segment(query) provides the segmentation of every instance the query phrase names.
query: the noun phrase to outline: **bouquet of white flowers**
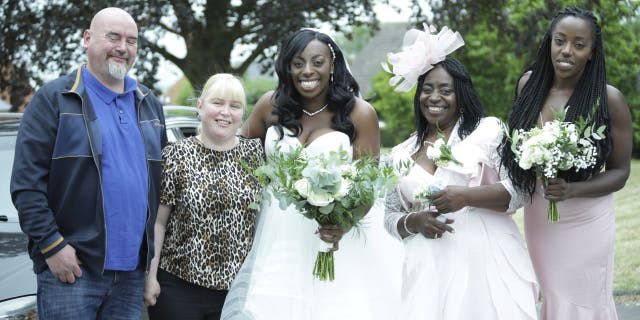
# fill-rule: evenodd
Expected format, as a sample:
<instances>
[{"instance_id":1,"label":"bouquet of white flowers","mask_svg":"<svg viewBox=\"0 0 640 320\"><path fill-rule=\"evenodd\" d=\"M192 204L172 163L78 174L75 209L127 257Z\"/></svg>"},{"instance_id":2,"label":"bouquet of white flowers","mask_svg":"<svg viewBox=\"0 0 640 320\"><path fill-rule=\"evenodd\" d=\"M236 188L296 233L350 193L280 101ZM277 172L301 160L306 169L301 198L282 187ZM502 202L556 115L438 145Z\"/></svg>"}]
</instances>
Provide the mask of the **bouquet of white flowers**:
<instances>
[{"instance_id":1,"label":"bouquet of white flowers","mask_svg":"<svg viewBox=\"0 0 640 320\"><path fill-rule=\"evenodd\" d=\"M308 155L302 147L299 147L283 153L279 148L269 157L269 161L255 171L257 177L263 184L271 184L271 191L283 210L292 204L307 218L315 220L321 225L337 225L346 230L359 226L361 219L365 216L367 208L372 206L376 198L381 197L385 191L398 183L398 178L393 168L385 166L379 167L373 158L362 157L353 162L348 153L343 150L317 155ZM335 276L332 251L318 253L312 275L323 281L333 280ZM262 199L270 199L266 196Z\"/></svg>"},{"instance_id":2,"label":"bouquet of white flowers","mask_svg":"<svg viewBox=\"0 0 640 320\"><path fill-rule=\"evenodd\" d=\"M506 136L511 142L511 149L520 167L525 170L533 169L538 177L546 184L549 179L557 177L558 172L573 169L577 171L595 165L597 152L593 141L604 138L605 125L596 128L588 124L589 120L579 119L576 124L564 121L566 110L554 112L554 120L544 124L542 128L536 127L526 130L521 129L515 130L509 136L509 129L505 127ZM556 201L550 201L548 208L548 219L552 222L560 221Z\"/></svg>"}]
</instances>

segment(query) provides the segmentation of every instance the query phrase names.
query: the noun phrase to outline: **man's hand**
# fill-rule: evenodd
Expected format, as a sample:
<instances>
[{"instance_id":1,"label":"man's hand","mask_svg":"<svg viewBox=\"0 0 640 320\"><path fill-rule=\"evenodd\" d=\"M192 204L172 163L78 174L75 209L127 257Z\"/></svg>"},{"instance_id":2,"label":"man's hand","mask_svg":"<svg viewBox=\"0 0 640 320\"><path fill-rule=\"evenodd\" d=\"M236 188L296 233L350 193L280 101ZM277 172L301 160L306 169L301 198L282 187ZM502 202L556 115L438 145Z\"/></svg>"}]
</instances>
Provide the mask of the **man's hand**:
<instances>
[{"instance_id":1,"label":"man's hand","mask_svg":"<svg viewBox=\"0 0 640 320\"><path fill-rule=\"evenodd\" d=\"M60 281L64 283L74 283L76 279L82 277L82 271L80 267L81 261L77 258L75 249L71 246L67 244L58 252L46 259L46 262L53 275Z\"/></svg>"}]
</instances>

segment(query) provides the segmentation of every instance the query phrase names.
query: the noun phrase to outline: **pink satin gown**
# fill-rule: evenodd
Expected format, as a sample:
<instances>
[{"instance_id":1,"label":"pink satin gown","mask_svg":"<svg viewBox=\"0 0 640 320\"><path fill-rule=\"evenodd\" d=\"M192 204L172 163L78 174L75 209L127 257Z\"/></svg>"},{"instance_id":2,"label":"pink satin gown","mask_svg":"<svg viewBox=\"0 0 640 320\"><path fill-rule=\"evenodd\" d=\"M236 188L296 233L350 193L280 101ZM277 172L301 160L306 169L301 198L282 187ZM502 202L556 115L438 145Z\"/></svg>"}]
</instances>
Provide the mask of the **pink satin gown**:
<instances>
[{"instance_id":1,"label":"pink satin gown","mask_svg":"<svg viewBox=\"0 0 640 320\"><path fill-rule=\"evenodd\" d=\"M532 203L524 208L525 234L528 248L541 289L543 300L541 315L541 320L603 320L618 319L613 298L613 267L615 227L613 194L595 198L576 198L558 202L560 221L551 223L547 219L548 200L544 199L542 188L538 185Z\"/></svg>"}]
</instances>

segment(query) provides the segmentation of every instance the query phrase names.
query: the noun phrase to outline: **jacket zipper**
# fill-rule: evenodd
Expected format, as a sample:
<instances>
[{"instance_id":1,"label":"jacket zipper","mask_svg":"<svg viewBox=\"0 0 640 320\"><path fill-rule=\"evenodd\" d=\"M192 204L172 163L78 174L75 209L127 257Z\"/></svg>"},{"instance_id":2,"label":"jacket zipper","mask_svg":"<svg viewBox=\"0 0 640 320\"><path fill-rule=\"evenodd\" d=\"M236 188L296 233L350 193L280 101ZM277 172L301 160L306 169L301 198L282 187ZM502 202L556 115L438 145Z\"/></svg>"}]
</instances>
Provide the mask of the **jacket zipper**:
<instances>
[{"instance_id":1,"label":"jacket zipper","mask_svg":"<svg viewBox=\"0 0 640 320\"><path fill-rule=\"evenodd\" d=\"M88 132L89 137L88 138L93 158L94 158L94 164L96 167L98 173L100 194L101 196L101 200L103 220L104 240L103 250L104 254L102 264L102 268L101 273L103 276L106 266L107 238L106 215L106 211L104 205L104 195L102 186L102 182L101 169L99 166L97 161L95 161L96 153L94 146L94 141ZM83 117L85 124L87 130L91 131L92 129L87 119L86 107L83 99L81 95L75 92L74 92L79 98L81 102L82 107L82 111Z\"/></svg>"},{"instance_id":2,"label":"jacket zipper","mask_svg":"<svg viewBox=\"0 0 640 320\"><path fill-rule=\"evenodd\" d=\"M149 257L151 250L150 246L155 245L151 242L150 244L149 233L147 228L151 215L150 202L149 196L151 187L150 184L150 180L149 161L147 151L147 145L145 137L142 129L140 125L140 107L143 101L146 97L146 95L142 95L142 96L136 107L137 119L137 123L141 136L145 150L144 149L145 162L147 173L147 186L148 190L147 195L147 216L145 220L145 235L147 246L147 253L145 259L145 271L148 270L150 258ZM153 224L150 228L154 228Z\"/></svg>"}]
</instances>

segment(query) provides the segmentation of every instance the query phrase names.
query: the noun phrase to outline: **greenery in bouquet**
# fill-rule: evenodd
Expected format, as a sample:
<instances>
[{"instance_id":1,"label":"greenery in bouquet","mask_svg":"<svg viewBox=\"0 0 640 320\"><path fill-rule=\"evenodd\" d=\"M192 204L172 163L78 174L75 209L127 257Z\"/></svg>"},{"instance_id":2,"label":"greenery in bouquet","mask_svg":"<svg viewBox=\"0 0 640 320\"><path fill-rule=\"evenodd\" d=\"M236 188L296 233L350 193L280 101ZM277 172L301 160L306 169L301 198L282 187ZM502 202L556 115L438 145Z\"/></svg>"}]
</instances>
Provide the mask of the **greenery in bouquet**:
<instances>
[{"instance_id":1,"label":"greenery in bouquet","mask_svg":"<svg viewBox=\"0 0 640 320\"><path fill-rule=\"evenodd\" d=\"M428 209L431 205L432 198L433 194L434 194L444 189L447 186L440 180L436 180L434 183L426 184L420 187L414 194L414 198L420 202L421 206L418 210L424 210Z\"/></svg>"},{"instance_id":2,"label":"greenery in bouquet","mask_svg":"<svg viewBox=\"0 0 640 320\"><path fill-rule=\"evenodd\" d=\"M271 192L283 210L292 205L307 218L315 220L320 225L337 225L346 230L359 226L362 219L378 197L382 196L385 191L398 184L398 176L390 166L379 166L376 158L362 157L353 161L346 150L332 151L317 155L311 155L302 147L283 150L278 146L265 165L256 169L255 174L262 183L271 186L264 191ZM313 275L322 280L334 280L333 252L319 252ZM269 195L264 195L263 201L270 199Z\"/></svg>"},{"instance_id":3,"label":"greenery in bouquet","mask_svg":"<svg viewBox=\"0 0 640 320\"><path fill-rule=\"evenodd\" d=\"M505 132L511 143L511 150L514 154L519 166L525 170L534 170L539 178L546 184L548 180L557 177L559 171L587 169L595 164L597 152L594 141L604 138L605 126L596 127L591 125L589 119L580 118L576 123L565 122L566 109L554 112L554 120L547 122L541 127L534 127L528 130L518 129L510 133L505 124ZM548 216L550 222L560 221L556 201L549 201Z\"/></svg>"}]
</instances>

